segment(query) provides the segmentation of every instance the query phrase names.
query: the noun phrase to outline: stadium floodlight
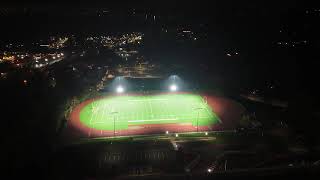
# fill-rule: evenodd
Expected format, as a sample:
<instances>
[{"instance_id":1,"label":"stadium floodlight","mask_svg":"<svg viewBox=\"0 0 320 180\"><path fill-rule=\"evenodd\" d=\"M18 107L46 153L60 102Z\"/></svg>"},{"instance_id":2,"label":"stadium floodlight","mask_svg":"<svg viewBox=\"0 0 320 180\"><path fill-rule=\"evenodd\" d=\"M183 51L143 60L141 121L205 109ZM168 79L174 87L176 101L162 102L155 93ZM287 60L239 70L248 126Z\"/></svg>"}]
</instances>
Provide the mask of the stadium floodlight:
<instances>
[{"instance_id":1,"label":"stadium floodlight","mask_svg":"<svg viewBox=\"0 0 320 180\"><path fill-rule=\"evenodd\" d=\"M169 89L170 87L170 91L174 91L172 92L177 91L178 88L176 84L171 84L173 85L170 85Z\"/></svg>"},{"instance_id":2,"label":"stadium floodlight","mask_svg":"<svg viewBox=\"0 0 320 180\"><path fill-rule=\"evenodd\" d=\"M116 92L119 93L123 93L124 92L124 88L122 86L118 86L116 89Z\"/></svg>"}]
</instances>

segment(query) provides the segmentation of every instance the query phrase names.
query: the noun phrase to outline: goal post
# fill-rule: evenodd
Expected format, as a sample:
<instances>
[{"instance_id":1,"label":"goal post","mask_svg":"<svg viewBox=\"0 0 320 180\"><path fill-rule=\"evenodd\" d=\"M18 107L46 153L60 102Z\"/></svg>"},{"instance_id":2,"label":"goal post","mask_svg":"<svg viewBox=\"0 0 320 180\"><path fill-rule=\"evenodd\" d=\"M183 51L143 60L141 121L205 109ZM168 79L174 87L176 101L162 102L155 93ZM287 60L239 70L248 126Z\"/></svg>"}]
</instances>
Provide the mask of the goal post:
<instances>
[{"instance_id":1,"label":"goal post","mask_svg":"<svg viewBox=\"0 0 320 180\"><path fill-rule=\"evenodd\" d=\"M207 104L207 96L203 96L203 103L206 104Z\"/></svg>"}]
</instances>

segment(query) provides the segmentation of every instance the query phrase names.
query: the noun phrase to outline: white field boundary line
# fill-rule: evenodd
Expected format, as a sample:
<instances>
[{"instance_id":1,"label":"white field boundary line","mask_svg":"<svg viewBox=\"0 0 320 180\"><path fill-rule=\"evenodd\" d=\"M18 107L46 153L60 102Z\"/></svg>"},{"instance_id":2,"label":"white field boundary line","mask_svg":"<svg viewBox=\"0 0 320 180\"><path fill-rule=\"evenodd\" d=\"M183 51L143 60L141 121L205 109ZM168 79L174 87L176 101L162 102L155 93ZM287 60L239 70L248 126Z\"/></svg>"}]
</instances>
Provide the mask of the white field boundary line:
<instances>
[{"instance_id":1,"label":"white field boundary line","mask_svg":"<svg viewBox=\"0 0 320 180\"><path fill-rule=\"evenodd\" d=\"M93 119L93 122L95 122L97 118L97 114L99 110L98 106L99 107L100 107L99 104L100 106L100 101L96 102L98 103L94 102L93 104L93 108L92 106L93 110L93 113L91 114L90 123L89 121L90 126L92 126L89 130L89 138L91 135L91 130L94 129L95 129L95 123L93 123L92 122Z\"/></svg>"},{"instance_id":2,"label":"white field boundary line","mask_svg":"<svg viewBox=\"0 0 320 180\"><path fill-rule=\"evenodd\" d=\"M127 121L128 123L133 122L142 122L159 121L171 121L178 120L178 118L166 118L164 119L158 119L140 120L131 120ZM145 102L145 106L148 103L151 107L150 101L154 100L159 101L157 100L162 100L164 101L169 99L148 99L146 100L127 100L130 101L136 101ZM203 104L201 104L204 108L205 110L206 108L207 116L205 117L197 117L200 119L204 119L210 117L210 113L207 107ZM94 125L96 124L100 124L109 123L104 121L100 122L97 122L97 118L98 117L94 118L94 123L90 122L90 124ZM187 115L181 115L178 117L182 117L187 119L192 118L194 118ZM123 119L128 119L129 119L133 116L129 116L128 118L127 117ZM169 114L169 113L166 108L163 109L168 112L165 114ZM120 117L116 118L119 119L123 118L124 117L118 118ZM168 115L170 116L168 117L172 116L171 117L175 115ZM151 110L152 108L150 107L149 109ZM166 102L165 105L168 105ZM152 114L154 113L152 112L151 112ZM96 114L98 113L93 114L96 115ZM103 114L104 116L104 111ZM118 122L120 122L119 120ZM108 107L107 108L108 110Z\"/></svg>"},{"instance_id":3,"label":"white field boundary line","mask_svg":"<svg viewBox=\"0 0 320 180\"><path fill-rule=\"evenodd\" d=\"M210 112L209 111L207 106L204 105L206 104L202 104L203 107L206 111L209 117L211 117L212 116Z\"/></svg>"},{"instance_id":4,"label":"white field boundary line","mask_svg":"<svg viewBox=\"0 0 320 180\"><path fill-rule=\"evenodd\" d=\"M149 99L145 100L128 100L126 101L133 102L140 102L153 101L166 101L169 99Z\"/></svg>"},{"instance_id":5,"label":"white field boundary line","mask_svg":"<svg viewBox=\"0 0 320 180\"><path fill-rule=\"evenodd\" d=\"M142 115L142 118L140 119L144 119L147 118L143 116L147 116L145 115L149 114L149 112L151 112L150 108L148 108L148 104L149 100L146 96L145 98L144 96L145 100L143 103L144 109L143 113L144 112Z\"/></svg>"},{"instance_id":6,"label":"white field boundary line","mask_svg":"<svg viewBox=\"0 0 320 180\"><path fill-rule=\"evenodd\" d=\"M168 118L166 119L156 119L152 120L154 119L146 120L133 120L127 121L128 123L133 122L143 122L158 121L169 121L180 120L176 118ZM96 122L92 123L92 125L97 124L104 124L109 122L100 121L102 122ZM118 122L125 122L123 121L115 121Z\"/></svg>"},{"instance_id":7,"label":"white field boundary line","mask_svg":"<svg viewBox=\"0 0 320 180\"><path fill-rule=\"evenodd\" d=\"M193 115L187 114L189 115L185 115L181 114L183 115L175 115L177 116L171 115L175 117L170 117L172 120L172 118L177 117L176 119L195 119L198 117ZM118 116L120 120L121 119L136 119L133 117L136 117L136 115L132 115L134 116ZM199 118L203 119L208 118L212 118L213 116L202 115L200 114ZM106 119L108 120L106 121L110 121L114 119L111 118L113 117L112 115L108 115ZM100 118L95 118L92 124L94 124L94 121L98 121L100 120L96 120ZM159 117L157 117L160 119L163 119ZM136 118L137 119L142 119L140 118ZM104 120L105 122L105 118L103 118ZM155 120L157 120L156 118Z\"/></svg>"},{"instance_id":8,"label":"white field boundary line","mask_svg":"<svg viewBox=\"0 0 320 180\"><path fill-rule=\"evenodd\" d=\"M127 122L141 122L156 121L170 121L179 120L176 118L168 118L166 119L162 119L148 120L132 120Z\"/></svg>"},{"instance_id":9,"label":"white field boundary line","mask_svg":"<svg viewBox=\"0 0 320 180\"><path fill-rule=\"evenodd\" d=\"M207 105L208 104L206 104L203 102L199 105L203 107L203 109L205 109L208 116L209 117L213 118L215 116L212 116L208 109L209 109ZM219 118L218 117L219 121L220 122L221 122ZM201 118L200 116L199 118Z\"/></svg>"},{"instance_id":10,"label":"white field boundary line","mask_svg":"<svg viewBox=\"0 0 320 180\"><path fill-rule=\"evenodd\" d=\"M165 112L166 115L167 113L167 116L172 118L173 116L168 109L169 106L170 108L169 103L170 102L166 101L163 103L165 104L165 108L163 108Z\"/></svg>"},{"instance_id":11,"label":"white field boundary line","mask_svg":"<svg viewBox=\"0 0 320 180\"><path fill-rule=\"evenodd\" d=\"M165 118L161 119L155 119L139 120L131 120L127 121L125 120L121 121L117 120L116 122L129 122L127 123L134 122L143 122L158 121L172 121L181 119L185 119L183 118ZM96 122L91 123L92 125L96 124L100 124L109 123L105 121L98 121ZM188 117L184 117L187 119L192 119L195 117L186 116ZM205 119L209 117L203 117L203 116L201 117L200 115L199 119ZM119 117L116 119L122 119L120 118L127 119L129 118L122 118L124 117L119 118Z\"/></svg>"},{"instance_id":12,"label":"white field boundary line","mask_svg":"<svg viewBox=\"0 0 320 180\"><path fill-rule=\"evenodd\" d=\"M98 113L103 116L102 117L103 119L105 116L105 111L107 111L106 103L102 104L102 113ZM101 118L101 117L100 116L100 118Z\"/></svg>"},{"instance_id":13,"label":"white field boundary line","mask_svg":"<svg viewBox=\"0 0 320 180\"><path fill-rule=\"evenodd\" d=\"M218 120L221 124L222 122L218 116L213 112L215 114L211 117L217 117ZM205 107L205 105L203 105L209 115L210 115L210 113L208 109L208 106Z\"/></svg>"},{"instance_id":14,"label":"white field boundary line","mask_svg":"<svg viewBox=\"0 0 320 180\"><path fill-rule=\"evenodd\" d=\"M92 126L92 120L94 113L91 113L91 114L89 122L90 127ZM91 130L92 128L89 128L88 137L91 137ZM92 112L93 110L93 105L91 110Z\"/></svg>"},{"instance_id":15,"label":"white field boundary line","mask_svg":"<svg viewBox=\"0 0 320 180\"><path fill-rule=\"evenodd\" d=\"M153 110L152 108L150 99L149 98L148 103L151 114L152 119L154 117Z\"/></svg>"},{"instance_id":16,"label":"white field boundary line","mask_svg":"<svg viewBox=\"0 0 320 180\"><path fill-rule=\"evenodd\" d=\"M208 109L207 97L205 95L203 99L202 97L203 101L206 101L202 103L204 103L203 106L206 110L209 115L210 115L210 113ZM214 114L212 117L217 117L218 120L221 124L222 122L219 117L215 114L213 110L212 110Z\"/></svg>"}]
</instances>

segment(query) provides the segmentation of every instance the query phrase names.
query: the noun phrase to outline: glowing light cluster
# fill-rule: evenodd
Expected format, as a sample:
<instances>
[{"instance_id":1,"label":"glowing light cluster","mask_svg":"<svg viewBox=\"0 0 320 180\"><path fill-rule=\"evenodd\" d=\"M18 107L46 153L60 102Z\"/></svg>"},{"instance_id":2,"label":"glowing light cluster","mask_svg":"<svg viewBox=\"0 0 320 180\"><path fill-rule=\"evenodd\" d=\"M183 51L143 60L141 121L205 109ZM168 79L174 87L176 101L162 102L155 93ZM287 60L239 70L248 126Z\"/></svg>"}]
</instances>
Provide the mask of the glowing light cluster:
<instances>
[{"instance_id":1,"label":"glowing light cluster","mask_svg":"<svg viewBox=\"0 0 320 180\"><path fill-rule=\"evenodd\" d=\"M177 85L173 84L172 85L171 84L169 88L171 92L172 90L173 92L178 90L178 89Z\"/></svg>"}]
</instances>

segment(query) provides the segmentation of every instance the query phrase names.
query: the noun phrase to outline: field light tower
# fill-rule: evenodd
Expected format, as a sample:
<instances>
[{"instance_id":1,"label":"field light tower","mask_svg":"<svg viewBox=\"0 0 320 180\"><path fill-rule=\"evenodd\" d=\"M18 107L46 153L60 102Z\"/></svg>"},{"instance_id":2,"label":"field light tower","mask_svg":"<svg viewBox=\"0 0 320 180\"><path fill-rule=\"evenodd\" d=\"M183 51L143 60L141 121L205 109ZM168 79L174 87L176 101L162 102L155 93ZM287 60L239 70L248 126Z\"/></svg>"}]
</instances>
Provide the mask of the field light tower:
<instances>
[{"instance_id":1,"label":"field light tower","mask_svg":"<svg viewBox=\"0 0 320 180\"><path fill-rule=\"evenodd\" d=\"M116 92L120 94L124 92L124 88L121 86L119 86L116 88Z\"/></svg>"},{"instance_id":2,"label":"field light tower","mask_svg":"<svg viewBox=\"0 0 320 180\"><path fill-rule=\"evenodd\" d=\"M180 85L180 83L179 79L177 75L171 75L169 78L168 83L169 81L169 85L168 90L172 92L175 92L179 90L180 89L178 85Z\"/></svg>"},{"instance_id":3,"label":"field light tower","mask_svg":"<svg viewBox=\"0 0 320 180\"><path fill-rule=\"evenodd\" d=\"M169 90L173 92L177 91L178 88L176 84L172 84L173 85L170 85L169 89L171 89Z\"/></svg>"},{"instance_id":4,"label":"field light tower","mask_svg":"<svg viewBox=\"0 0 320 180\"><path fill-rule=\"evenodd\" d=\"M114 125L113 130L113 135L115 138L115 131L116 123L115 125L116 121L116 114L118 114L118 112L113 110L113 111L109 113L114 116L113 121L113 127Z\"/></svg>"}]
</instances>

